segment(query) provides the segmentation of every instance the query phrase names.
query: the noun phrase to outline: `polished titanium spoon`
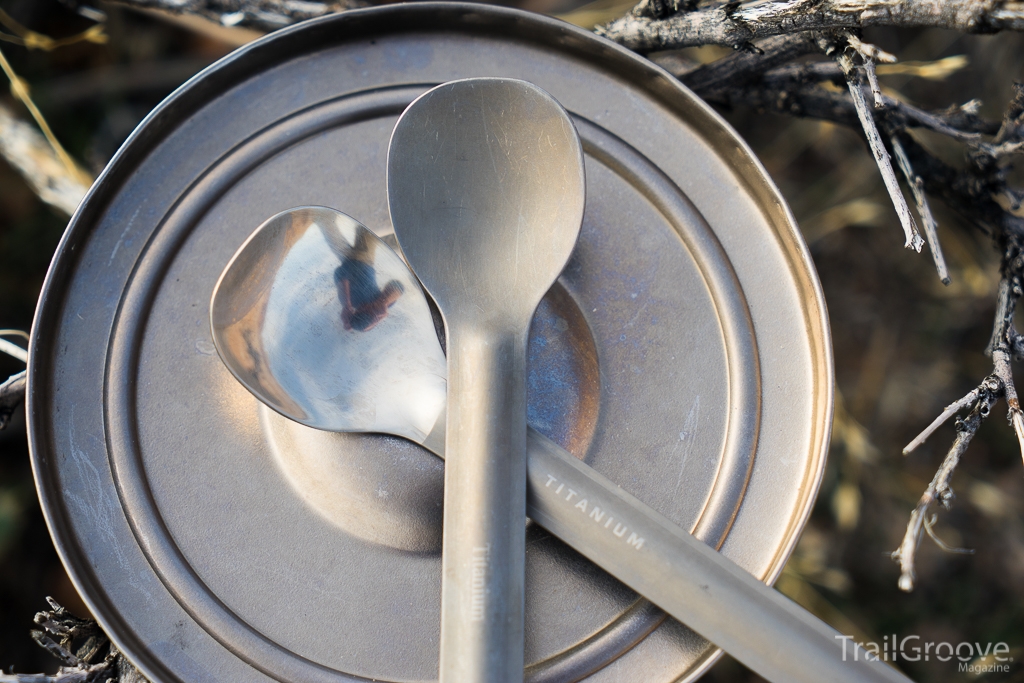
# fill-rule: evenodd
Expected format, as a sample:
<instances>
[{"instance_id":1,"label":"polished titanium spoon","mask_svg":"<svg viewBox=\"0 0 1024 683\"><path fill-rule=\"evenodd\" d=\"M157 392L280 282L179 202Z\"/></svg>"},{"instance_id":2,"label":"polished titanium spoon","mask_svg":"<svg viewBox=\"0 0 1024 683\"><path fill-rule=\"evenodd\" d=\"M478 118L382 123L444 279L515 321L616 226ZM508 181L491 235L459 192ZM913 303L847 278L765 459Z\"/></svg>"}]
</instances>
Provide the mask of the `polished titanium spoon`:
<instances>
[{"instance_id":1,"label":"polished titanium spoon","mask_svg":"<svg viewBox=\"0 0 1024 683\"><path fill-rule=\"evenodd\" d=\"M291 420L329 431L389 433L402 436L444 457L445 361L423 293L402 259L360 223L329 208L301 207L276 215L261 225L231 259L214 291L210 313L215 344L228 369L262 402ZM629 494L532 429L528 433L528 515L570 546L774 683L836 681L907 681L894 670L878 662L844 659L840 634ZM587 500L586 512L577 506Z\"/></svg>"},{"instance_id":2,"label":"polished titanium spoon","mask_svg":"<svg viewBox=\"0 0 1024 683\"><path fill-rule=\"evenodd\" d=\"M515 683L523 678L526 484L526 360L529 326L537 305L563 269L576 243L582 221L585 197L583 156L579 138L567 113L550 95L528 82L510 79L480 78L449 82L426 92L406 108L394 128L388 152L388 202L396 236L410 266L442 312L448 341L448 382L443 530L440 683Z\"/></svg>"}]
</instances>

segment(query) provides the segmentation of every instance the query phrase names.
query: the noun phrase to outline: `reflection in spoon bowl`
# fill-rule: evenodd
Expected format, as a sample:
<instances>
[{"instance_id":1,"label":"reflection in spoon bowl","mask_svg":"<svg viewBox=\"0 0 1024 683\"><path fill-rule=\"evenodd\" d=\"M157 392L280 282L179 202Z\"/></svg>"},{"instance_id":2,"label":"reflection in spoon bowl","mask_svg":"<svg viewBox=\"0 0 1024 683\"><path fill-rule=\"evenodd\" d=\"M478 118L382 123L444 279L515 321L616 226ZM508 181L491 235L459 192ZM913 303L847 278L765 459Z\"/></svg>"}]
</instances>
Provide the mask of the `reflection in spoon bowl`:
<instances>
[{"instance_id":1,"label":"reflection in spoon bowl","mask_svg":"<svg viewBox=\"0 0 1024 683\"><path fill-rule=\"evenodd\" d=\"M436 344L425 347L417 341L435 335L427 303L407 267L391 249L376 247L378 240L355 220L325 207L303 207L278 214L261 225L232 259L214 290L211 313L215 344L230 369L247 387L278 412L317 429L391 433L422 443L444 411L446 358ZM358 343L334 343L347 335L361 335Z\"/></svg>"}]
</instances>

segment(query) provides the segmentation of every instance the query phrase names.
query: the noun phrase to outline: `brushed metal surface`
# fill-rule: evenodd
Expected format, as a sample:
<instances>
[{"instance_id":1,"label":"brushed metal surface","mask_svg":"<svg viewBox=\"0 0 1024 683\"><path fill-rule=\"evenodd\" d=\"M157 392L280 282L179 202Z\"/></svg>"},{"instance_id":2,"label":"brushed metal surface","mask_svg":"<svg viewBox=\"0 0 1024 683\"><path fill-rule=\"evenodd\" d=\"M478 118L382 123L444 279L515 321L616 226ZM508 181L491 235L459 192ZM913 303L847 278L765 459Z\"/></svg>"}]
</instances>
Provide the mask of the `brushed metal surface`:
<instances>
[{"instance_id":1,"label":"brushed metal surface","mask_svg":"<svg viewBox=\"0 0 1024 683\"><path fill-rule=\"evenodd\" d=\"M575 399L556 373L530 371L530 421L603 474L680 525L721 540L722 552L756 575L772 580L780 570L809 511L821 473L831 414L831 366L824 306L810 264L784 203L744 144L704 105L662 72L619 48L562 23L509 10L461 5L424 4L354 12L283 31L238 52L180 90L139 129L105 173L69 227L43 290L30 359L29 402L33 462L48 523L75 583L112 637L153 680L419 680L436 671L439 560L345 533L295 494L272 453L273 423L216 358L204 311L217 276L239 243L266 217L297 204L342 205L383 236L391 232L384 193L384 155L391 127L404 107L432 84L472 76L527 78L553 94L574 115L587 154L588 206L580 244L559 284L575 310L545 321L536 341L576 338L582 320L594 342L599 394ZM660 617L619 584L550 537L538 533L527 542L527 657L536 680L666 681L695 676L715 658L715 648L672 620L642 637ZM415 472L436 472L436 460L413 445L384 437L329 435L336 452L367 461L392 460L367 496L416 483ZM621 632L643 639L619 658L601 647ZM687 223L685 206L707 221ZM731 318L730 300L749 303Z\"/></svg>"}]
</instances>

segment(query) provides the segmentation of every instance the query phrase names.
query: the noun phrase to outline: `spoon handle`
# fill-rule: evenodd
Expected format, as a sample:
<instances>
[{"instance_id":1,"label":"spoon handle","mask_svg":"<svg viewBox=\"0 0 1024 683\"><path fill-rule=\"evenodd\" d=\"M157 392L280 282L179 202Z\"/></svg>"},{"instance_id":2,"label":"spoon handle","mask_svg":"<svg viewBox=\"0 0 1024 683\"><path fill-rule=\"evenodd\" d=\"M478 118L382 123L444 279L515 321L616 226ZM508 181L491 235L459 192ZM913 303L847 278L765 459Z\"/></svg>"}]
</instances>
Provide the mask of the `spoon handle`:
<instances>
[{"instance_id":1,"label":"spoon handle","mask_svg":"<svg viewBox=\"0 0 1024 683\"><path fill-rule=\"evenodd\" d=\"M520 683L523 679L526 483L526 332L497 332L466 326L451 325L449 338L448 397L444 499L440 673L440 683Z\"/></svg>"},{"instance_id":2,"label":"spoon handle","mask_svg":"<svg viewBox=\"0 0 1024 683\"><path fill-rule=\"evenodd\" d=\"M529 434L529 514L531 518L630 587L773 683L909 683L910 679L878 660L869 661L868 653L846 637L629 494L532 428Z\"/></svg>"}]
</instances>

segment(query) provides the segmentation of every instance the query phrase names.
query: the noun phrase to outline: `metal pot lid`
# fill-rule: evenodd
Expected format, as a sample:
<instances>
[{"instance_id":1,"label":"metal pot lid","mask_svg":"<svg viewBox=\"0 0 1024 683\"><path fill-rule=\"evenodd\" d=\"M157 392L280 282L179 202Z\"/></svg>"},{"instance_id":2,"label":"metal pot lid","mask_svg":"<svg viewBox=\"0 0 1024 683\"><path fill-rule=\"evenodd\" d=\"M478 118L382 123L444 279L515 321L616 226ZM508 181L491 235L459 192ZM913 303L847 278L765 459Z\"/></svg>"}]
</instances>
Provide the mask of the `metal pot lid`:
<instances>
[{"instance_id":1,"label":"metal pot lid","mask_svg":"<svg viewBox=\"0 0 1024 683\"><path fill-rule=\"evenodd\" d=\"M39 495L58 551L84 599L117 645L154 681L418 681L435 679L439 623L441 462L397 437L319 433L267 411L232 377L215 352L208 324L210 290L238 245L268 216L297 205L329 205L354 216L382 236L391 233L385 191L386 150L392 126L406 105L434 84L477 75L528 79L553 95L573 115L586 152L588 197L579 247L534 319L530 355L530 422L597 470L767 582L778 575L810 511L822 472L831 419L831 357L825 310L810 261L782 198L747 147L715 113L665 72L614 44L556 20L502 8L448 3L424 3L346 12L280 31L235 52L188 82L148 117L110 164L71 222L47 276L34 327L29 376L30 441ZM656 682L695 678L718 656L714 646L664 615L539 527L528 530L527 663L530 680Z\"/></svg>"}]
</instances>

